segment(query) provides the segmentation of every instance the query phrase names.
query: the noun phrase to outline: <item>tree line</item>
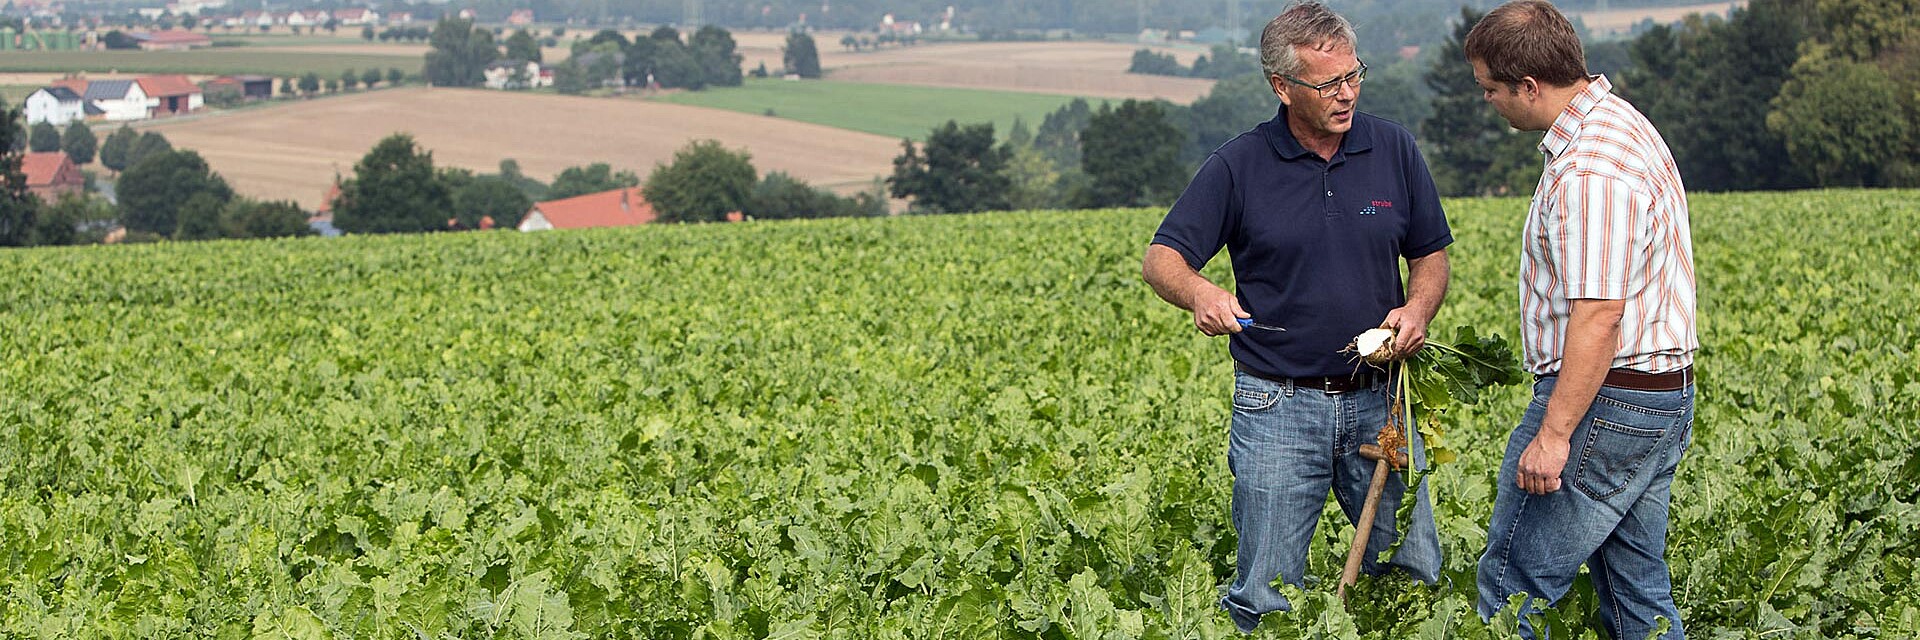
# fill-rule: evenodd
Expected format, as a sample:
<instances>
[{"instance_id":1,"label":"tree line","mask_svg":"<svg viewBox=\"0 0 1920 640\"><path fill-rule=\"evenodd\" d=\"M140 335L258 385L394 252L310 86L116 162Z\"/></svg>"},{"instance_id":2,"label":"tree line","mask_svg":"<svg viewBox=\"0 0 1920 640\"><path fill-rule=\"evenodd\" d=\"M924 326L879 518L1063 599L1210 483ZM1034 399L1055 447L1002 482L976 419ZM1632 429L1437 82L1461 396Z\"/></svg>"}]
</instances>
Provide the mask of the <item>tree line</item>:
<instances>
[{"instance_id":1,"label":"tree line","mask_svg":"<svg viewBox=\"0 0 1920 640\"><path fill-rule=\"evenodd\" d=\"M126 229L127 240L244 238L311 235L304 212L291 201L260 201L235 195L225 181L195 152L176 149L158 132L138 132L124 125L109 136L94 151L92 131L76 123L62 136L48 123L37 123L30 132L18 125L22 110L0 105L0 117L10 124L0 128L0 169L0 246L63 245L99 242L116 225ZM86 188L48 202L28 191L22 164L21 145L36 151L63 151L80 166L97 160L102 167L120 174L115 184L117 207L94 193L90 174Z\"/></svg>"},{"instance_id":2,"label":"tree line","mask_svg":"<svg viewBox=\"0 0 1920 640\"><path fill-rule=\"evenodd\" d=\"M1691 190L1716 191L1845 186L1920 187L1920 45L1920 0L1756 0L1725 18L1693 16L1676 25L1648 27L1634 39L1590 43L1589 68L1607 74L1619 92L1660 127ZM1214 148L1276 114L1278 103L1261 72L1229 76L1193 105L1132 101L1094 108L1079 99L1048 115L1035 132L1020 120L1000 139L990 124L948 123L932 131L921 146L905 140L888 183L893 196L912 199L914 212L1167 205L1177 197L1187 178ZM1487 104L1461 51L1461 41L1482 13L1462 7L1450 35L1429 55L1376 68L1364 86L1360 109L1399 122L1415 133L1443 196L1521 195L1531 193L1540 171L1537 132L1514 132ZM1193 75L1170 57L1142 50L1133 71ZM1208 66L1244 55L1224 50Z\"/></svg>"},{"instance_id":3,"label":"tree line","mask_svg":"<svg viewBox=\"0 0 1920 640\"><path fill-rule=\"evenodd\" d=\"M776 219L886 215L886 201L877 190L846 198L814 187L781 171L759 176L747 151L728 149L712 140L695 141L676 152L670 162L658 164L644 180L637 173L598 163L563 170L549 186L524 175L514 160L504 160L496 174L479 174L460 168L436 167L431 154L407 134L394 134L377 143L354 167L354 176L340 181L339 194L331 204L336 228L349 233L396 233L516 227L537 200L555 200L616 189L639 187L661 222L720 222L737 212L754 219Z\"/></svg>"},{"instance_id":4,"label":"tree line","mask_svg":"<svg viewBox=\"0 0 1920 640\"><path fill-rule=\"evenodd\" d=\"M584 40L573 41L569 59L554 65L554 85L559 92L573 94L600 87L643 86L697 90L710 86L739 86L742 82L741 57L730 31L708 24L684 39L677 29L667 26L655 28L648 36L630 40L617 30L605 29ZM472 20L445 17L436 24L428 38L431 49L426 55L424 77L435 86L476 86L484 82L486 68L497 61L543 63L540 42L527 30L518 30L501 46L491 31L475 27Z\"/></svg>"},{"instance_id":5,"label":"tree line","mask_svg":"<svg viewBox=\"0 0 1920 640\"><path fill-rule=\"evenodd\" d=\"M1619 92L1660 128L1690 191L1771 190L1839 186L1920 187L1920 58L1920 0L1755 0L1724 18L1694 15L1675 25L1654 26L1632 39L1596 49L1618 48L1624 55L1609 75ZM1528 193L1538 175L1537 134L1513 132L1485 105L1460 53L1460 42L1481 14L1466 8L1425 79L1435 94L1430 115L1418 130L1437 183L1449 195Z\"/></svg>"}]
</instances>

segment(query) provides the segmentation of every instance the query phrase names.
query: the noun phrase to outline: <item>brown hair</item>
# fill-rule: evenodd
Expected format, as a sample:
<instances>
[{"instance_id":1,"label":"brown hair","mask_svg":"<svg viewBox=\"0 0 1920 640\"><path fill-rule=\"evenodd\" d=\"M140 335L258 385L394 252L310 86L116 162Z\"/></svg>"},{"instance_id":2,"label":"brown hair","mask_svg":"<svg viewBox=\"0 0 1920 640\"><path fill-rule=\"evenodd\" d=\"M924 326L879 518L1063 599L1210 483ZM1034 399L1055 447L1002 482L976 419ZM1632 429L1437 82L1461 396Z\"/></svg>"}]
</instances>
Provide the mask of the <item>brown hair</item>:
<instances>
[{"instance_id":1,"label":"brown hair","mask_svg":"<svg viewBox=\"0 0 1920 640\"><path fill-rule=\"evenodd\" d=\"M1464 53L1467 60L1485 63L1491 80L1512 85L1529 76L1543 84L1560 87L1569 86L1586 77L1585 57L1580 38L1570 22L1551 4L1543 0L1513 0L1493 9L1472 28L1464 43Z\"/></svg>"},{"instance_id":2,"label":"brown hair","mask_svg":"<svg viewBox=\"0 0 1920 640\"><path fill-rule=\"evenodd\" d=\"M1317 50L1322 50L1341 45L1353 46L1356 39L1352 26L1346 19L1319 2L1308 1L1294 4L1270 21L1263 30L1260 48L1263 69L1266 74L1298 76L1304 66L1295 49L1302 46Z\"/></svg>"}]
</instances>

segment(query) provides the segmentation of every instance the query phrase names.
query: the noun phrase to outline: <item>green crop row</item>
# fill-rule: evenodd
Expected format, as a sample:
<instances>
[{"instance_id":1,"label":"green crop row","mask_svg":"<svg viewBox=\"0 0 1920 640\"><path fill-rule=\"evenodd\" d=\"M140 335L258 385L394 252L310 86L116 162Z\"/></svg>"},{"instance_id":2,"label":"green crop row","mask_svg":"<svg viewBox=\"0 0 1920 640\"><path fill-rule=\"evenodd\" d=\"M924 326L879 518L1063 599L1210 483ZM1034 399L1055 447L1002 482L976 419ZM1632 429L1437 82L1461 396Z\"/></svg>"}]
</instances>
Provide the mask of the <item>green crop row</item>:
<instances>
[{"instance_id":1,"label":"green crop row","mask_svg":"<svg viewBox=\"0 0 1920 640\"><path fill-rule=\"evenodd\" d=\"M505 232L0 251L0 390L0 635L11 637L579 638L1233 638L1214 602L1233 565L1225 439L1231 373L1223 341L1205 338L1138 280L1138 259L1159 218L1156 211L1122 210L655 227L533 234ZM1675 593L1693 636L1737 638L1897 638L1920 634L1915 542L1920 540L1920 364L1915 361L1920 192L1843 191L1693 197L1701 292L1700 407L1694 442L1676 482L1671 532ZM1331 597L1350 530L1330 508L1315 539L1300 612L1270 617L1255 637L1502 637L1507 624L1483 625L1469 610L1498 457L1525 398L1513 387L1452 418L1457 461L1434 476L1447 581L1433 587L1364 579L1344 608ZM1516 242L1525 200L1449 200L1456 236L1452 293L1436 324L1516 336ZM1585 586L1553 617L1571 639L1600 633Z\"/></svg>"},{"instance_id":2,"label":"green crop row","mask_svg":"<svg viewBox=\"0 0 1920 640\"><path fill-rule=\"evenodd\" d=\"M930 131L951 120L963 123L993 122L996 132L1004 137L1018 117L1031 129L1039 127L1047 115L1075 99L1070 96L1008 91L827 81L792 82L783 80L749 78L742 87L712 87L702 91L679 92L659 97L660 101L776 117L897 138L923 140Z\"/></svg>"}]
</instances>

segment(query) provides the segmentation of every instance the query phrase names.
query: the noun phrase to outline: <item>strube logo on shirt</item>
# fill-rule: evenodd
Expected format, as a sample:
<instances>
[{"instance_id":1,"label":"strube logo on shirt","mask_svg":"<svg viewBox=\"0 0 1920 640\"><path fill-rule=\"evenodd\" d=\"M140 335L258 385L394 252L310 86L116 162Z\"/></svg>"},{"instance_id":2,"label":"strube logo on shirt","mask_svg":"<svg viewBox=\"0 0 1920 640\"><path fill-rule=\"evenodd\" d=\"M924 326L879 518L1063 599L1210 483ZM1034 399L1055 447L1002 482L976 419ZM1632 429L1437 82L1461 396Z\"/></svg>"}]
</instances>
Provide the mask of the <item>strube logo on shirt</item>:
<instances>
[{"instance_id":1,"label":"strube logo on shirt","mask_svg":"<svg viewBox=\"0 0 1920 640\"><path fill-rule=\"evenodd\" d=\"M1363 208L1360 212L1361 215L1376 215L1382 210L1389 210L1394 206L1391 200L1377 200L1371 200L1369 206Z\"/></svg>"}]
</instances>

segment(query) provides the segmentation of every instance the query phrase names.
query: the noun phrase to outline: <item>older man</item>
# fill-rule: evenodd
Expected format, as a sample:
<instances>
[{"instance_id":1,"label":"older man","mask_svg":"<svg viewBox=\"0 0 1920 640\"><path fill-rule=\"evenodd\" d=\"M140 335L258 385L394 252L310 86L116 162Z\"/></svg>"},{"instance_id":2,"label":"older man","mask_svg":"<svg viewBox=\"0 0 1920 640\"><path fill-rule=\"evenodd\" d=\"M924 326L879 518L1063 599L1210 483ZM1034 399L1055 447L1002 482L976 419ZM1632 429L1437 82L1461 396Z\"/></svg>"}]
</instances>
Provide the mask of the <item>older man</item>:
<instances>
[{"instance_id":1,"label":"older man","mask_svg":"<svg viewBox=\"0 0 1920 640\"><path fill-rule=\"evenodd\" d=\"M1237 574L1222 602L1242 631L1252 631L1264 613L1290 608L1273 581L1301 585L1313 532L1331 490L1349 520L1357 520L1375 467L1357 452L1387 420L1386 380L1374 370L1358 367L1339 351L1356 333L1385 324L1398 330L1397 347L1408 354L1423 345L1427 327L1445 297L1449 269L1444 248L1453 241L1434 186L1412 136L1400 126L1356 110L1367 66L1356 57L1353 29L1345 19L1315 1L1291 6L1264 28L1261 45L1263 67L1281 106L1274 118L1228 142L1212 153L1167 215L1146 252L1142 274L1164 300L1192 313L1195 326L1207 335L1228 335L1236 367L1228 463L1234 475L1232 519L1239 536ZM1437 580L1442 557L1424 484L1415 491L1415 510L1405 543L1390 562L1421 582ZM1399 536L1393 516L1407 490L1397 473L1388 483L1376 520L1355 525L1374 527L1362 569L1379 574L1374 558ZM1223 247L1230 248L1238 295L1225 291L1197 273ZM1402 291L1400 261L1408 265L1410 294ZM1420 442L1411 443L1416 466L1425 464Z\"/></svg>"}]
</instances>

